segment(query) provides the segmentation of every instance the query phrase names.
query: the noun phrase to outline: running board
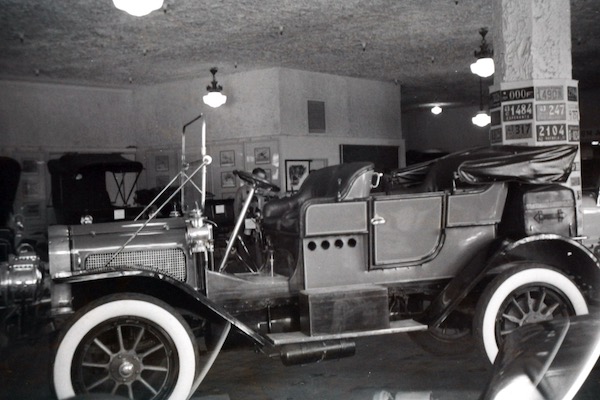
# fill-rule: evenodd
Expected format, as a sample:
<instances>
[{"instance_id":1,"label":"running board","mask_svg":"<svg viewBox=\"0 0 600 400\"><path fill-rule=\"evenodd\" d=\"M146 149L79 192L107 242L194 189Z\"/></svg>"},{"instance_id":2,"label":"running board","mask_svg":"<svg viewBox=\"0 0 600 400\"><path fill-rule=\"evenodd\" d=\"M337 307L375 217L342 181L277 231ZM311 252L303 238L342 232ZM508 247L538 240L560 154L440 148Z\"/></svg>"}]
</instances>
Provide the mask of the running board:
<instances>
[{"instance_id":1,"label":"running board","mask_svg":"<svg viewBox=\"0 0 600 400\"><path fill-rule=\"evenodd\" d=\"M411 319L406 320L392 321L389 328L355 332L346 332L335 334L320 335L310 336L306 335L300 331L281 333L275 333L266 335L273 345L277 346L282 345L298 343L306 343L320 341L343 339L363 337L388 334L427 330L428 326L417 322Z\"/></svg>"}]
</instances>

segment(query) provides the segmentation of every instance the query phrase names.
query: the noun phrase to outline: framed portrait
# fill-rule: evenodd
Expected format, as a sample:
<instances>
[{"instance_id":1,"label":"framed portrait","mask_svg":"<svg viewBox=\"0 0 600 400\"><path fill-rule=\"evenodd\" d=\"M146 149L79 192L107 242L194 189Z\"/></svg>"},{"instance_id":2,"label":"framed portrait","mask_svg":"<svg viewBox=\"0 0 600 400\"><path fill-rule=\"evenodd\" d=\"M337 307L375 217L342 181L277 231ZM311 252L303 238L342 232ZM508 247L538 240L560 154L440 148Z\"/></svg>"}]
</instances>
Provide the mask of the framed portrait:
<instances>
[{"instance_id":1,"label":"framed portrait","mask_svg":"<svg viewBox=\"0 0 600 400\"><path fill-rule=\"evenodd\" d=\"M236 185L236 179L235 174L231 171L227 171L225 172L221 172L221 187L224 188L234 188Z\"/></svg>"},{"instance_id":2,"label":"framed portrait","mask_svg":"<svg viewBox=\"0 0 600 400\"><path fill-rule=\"evenodd\" d=\"M224 167L225 166L235 166L235 151L233 150L224 150L220 152L220 166Z\"/></svg>"},{"instance_id":3,"label":"framed portrait","mask_svg":"<svg viewBox=\"0 0 600 400\"><path fill-rule=\"evenodd\" d=\"M286 191L290 192L294 192L298 190L308 175L310 171L310 160L285 160L286 186Z\"/></svg>"},{"instance_id":4,"label":"framed portrait","mask_svg":"<svg viewBox=\"0 0 600 400\"><path fill-rule=\"evenodd\" d=\"M267 164L271 163L271 154L270 147L258 147L254 149L255 163L258 164Z\"/></svg>"},{"instance_id":5,"label":"framed portrait","mask_svg":"<svg viewBox=\"0 0 600 400\"><path fill-rule=\"evenodd\" d=\"M167 155L159 155L155 156L155 170L158 172L168 172L169 170L169 156Z\"/></svg>"}]
</instances>

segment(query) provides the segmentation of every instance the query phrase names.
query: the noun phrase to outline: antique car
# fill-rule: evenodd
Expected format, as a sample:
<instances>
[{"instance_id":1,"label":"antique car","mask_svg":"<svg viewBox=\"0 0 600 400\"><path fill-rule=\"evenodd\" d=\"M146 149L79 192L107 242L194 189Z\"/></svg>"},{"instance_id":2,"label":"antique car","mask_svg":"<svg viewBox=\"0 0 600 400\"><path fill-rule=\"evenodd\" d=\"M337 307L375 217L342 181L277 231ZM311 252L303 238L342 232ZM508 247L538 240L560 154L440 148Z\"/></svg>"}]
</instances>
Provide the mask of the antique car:
<instances>
[{"instance_id":1,"label":"antique car","mask_svg":"<svg viewBox=\"0 0 600 400\"><path fill-rule=\"evenodd\" d=\"M139 212L138 207L132 207L132 194L143 168L140 162L130 160L119 154L111 153L68 153L59 158L48 161L48 167L51 177L51 195L57 224L79 224L82 216L90 217L96 222L107 222L122 219L133 219ZM113 183L115 195L111 198L106 183ZM112 176L112 179L107 182L107 176Z\"/></svg>"},{"instance_id":2,"label":"antique car","mask_svg":"<svg viewBox=\"0 0 600 400\"><path fill-rule=\"evenodd\" d=\"M218 244L213 237L214 222L206 217L220 212L207 209L205 194L206 169L212 159L203 149L200 161L182 166L182 186L198 175L201 180L198 205L173 218L153 218L170 197L147 219L49 227L49 265L40 262L25 248L0 265L2 310L13 310L31 302L48 305L52 324L59 329L52 370L55 391L59 399L87 393L109 393L131 398L188 398L198 388L232 330L269 356L278 356L286 366L354 355L354 337L406 332L427 350L442 354L467 350L472 336L489 360L493 362L504 337L522 325L573 315L588 314L588 306L598 299L600 268L597 252L600 235L600 211L595 200L578 201L580 194L566 185L579 148L574 144L541 147L494 146L455 153L381 177L368 162L333 165L310 173L297 192L268 202L259 217L260 245L264 262L254 268L236 268L234 261L244 240L240 231L251 199L257 190L277 189L274 184L241 170L235 172L252 190L226 242ZM372 190L385 179L385 190Z\"/></svg>"}]
</instances>

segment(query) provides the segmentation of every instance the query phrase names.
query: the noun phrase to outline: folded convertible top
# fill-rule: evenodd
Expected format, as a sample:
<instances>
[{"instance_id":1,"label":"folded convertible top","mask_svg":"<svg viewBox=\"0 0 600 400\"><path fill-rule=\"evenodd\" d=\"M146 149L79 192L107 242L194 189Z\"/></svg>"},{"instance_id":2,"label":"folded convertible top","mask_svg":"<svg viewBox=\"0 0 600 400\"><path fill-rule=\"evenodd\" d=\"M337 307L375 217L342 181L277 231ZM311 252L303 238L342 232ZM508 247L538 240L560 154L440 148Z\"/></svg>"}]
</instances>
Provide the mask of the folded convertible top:
<instances>
[{"instance_id":1,"label":"folded convertible top","mask_svg":"<svg viewBox=\"0 0 600 400\"><path fill-rule=\"evenodd\" d=\"M458 167L458 174L461 181L472 184L505 181L515 181L535 184L557 182L565 182L570 174L577 151L577 145L561 145L537 147L504 145L491 147L492 152L485 153L485 157L478 158L475 151L473 159L466 160Z\"/></svg>"},{"instance_id":2,"label":"folded convertible top","mask_svg":"<svg viewBox=\"0 0 600 400\"><path fill-rule=\"evenodd\" d=\"M391 174L392 184L396 187L412 188L416 191L432 191L450 189L457 175L461 182L469 184L482 184L496 182L518 182L536 184L540 184L566 181L571 171L574 159L577 153L577 145L558 145L537 147L508 145L500 145L475 148L450 154L424 163L414 165L395 171Z\"/></svg>"}]
</instances>

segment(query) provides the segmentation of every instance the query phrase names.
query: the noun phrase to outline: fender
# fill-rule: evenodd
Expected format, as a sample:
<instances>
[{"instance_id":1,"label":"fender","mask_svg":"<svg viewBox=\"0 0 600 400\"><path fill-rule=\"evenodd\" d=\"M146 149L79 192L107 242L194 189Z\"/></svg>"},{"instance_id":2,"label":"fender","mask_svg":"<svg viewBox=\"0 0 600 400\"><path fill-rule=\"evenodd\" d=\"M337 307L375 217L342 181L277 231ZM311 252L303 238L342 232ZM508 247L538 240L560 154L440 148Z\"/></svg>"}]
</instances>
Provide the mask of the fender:
<instances>
[{"instance_id":1,"label":"fender","mask_svg":"<svg viewBox=\"0 0 600 400\"><path fill-rule=\"evenodd\" d=\"M272 345L267 340L231 314L222 307L211 300L203 294L182 282L165 275L151 271L137 270L121 270L96 273L83 272L54 278L54 283L71 285L75 290L79 285L85 290L87 286L94 285L94 298L98 297L97 288L103 288L107 293L130 292L139 292L154 295L173 306L195 312L204 317L229 322L261 348ZM99 282L103 283L97 286Z\"/></svg>"},{"instance_id":2,"label":"fender","mask_svg":"<svg viewBox=\"0 0 600 400\"><path fill-rule=\"evenodd\" d=\"M434 300L423 316L416 321L432 326L436 326L443 322L448 315L488 276L498 274L517 263L527 262L545 264L556 268L571 276L588 298L595 301L600 300L600 262L589 249L573 239L554 234L542 234L523 238L513 242L499 240L490 246L487 253L491 258L482 253L474 257L446 286Z\"/></svg>"}]
</instances>

